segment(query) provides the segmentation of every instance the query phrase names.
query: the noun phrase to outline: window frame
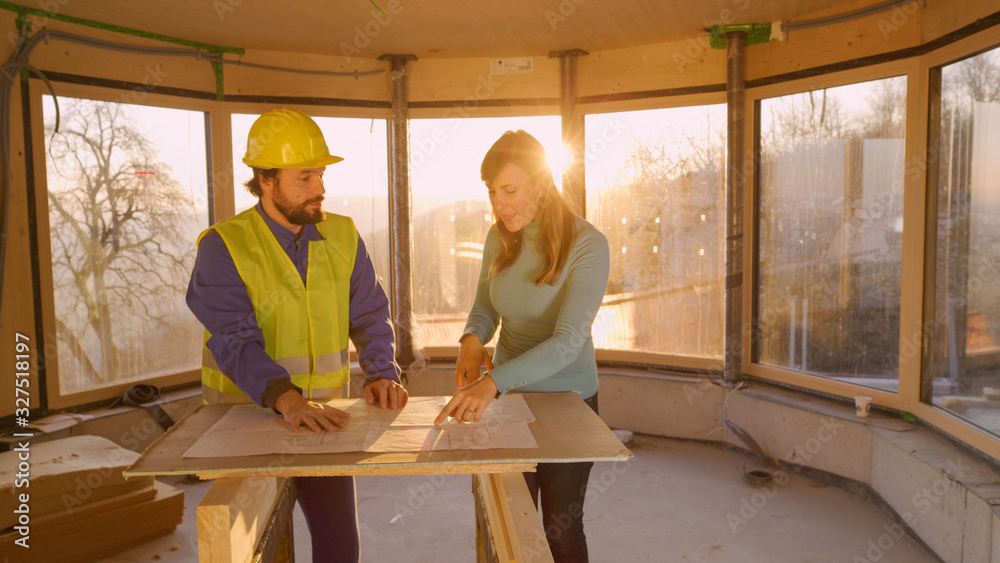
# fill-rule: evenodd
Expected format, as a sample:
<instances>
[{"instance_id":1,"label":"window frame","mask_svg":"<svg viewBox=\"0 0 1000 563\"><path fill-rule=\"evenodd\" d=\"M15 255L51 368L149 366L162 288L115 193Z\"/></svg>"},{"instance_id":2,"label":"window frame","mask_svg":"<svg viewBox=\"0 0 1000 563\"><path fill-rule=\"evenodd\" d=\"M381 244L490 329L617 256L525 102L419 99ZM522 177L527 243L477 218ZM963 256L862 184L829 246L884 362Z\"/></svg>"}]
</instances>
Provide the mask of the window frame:
<instances>
[{"instance_id":1,"label":"window frame","mask_svg":"<svg viewBox=\"0 0 1000 563\"><path fill-rule=\"evenodd\" d=\"M912 195L923 190L923 173L910 174L909 163L914 162L914 147L925 147L926 127L914 122L914 112L926 106L913 98L919 94L920 67L918 58L910 58L851 70L747 89L745 134L753 157L753 180L744 196L744 222L752 228L751 244L744 244L744 263L751 266L744 271L744 326L756 327L759 314L756 289L759 282L759 260L760 180L757 159L760 153L759 109L761 100L898 76L906 77L906 110L904 144L904 194L903 209L904 223L900 299L898 393L851 383L785 368L758 363L754 355L756 345L751 338L753 330L745 330L743 337L743 373L759 378L839 396L869 395L878 405L905 410L906 400L914 390L908 381L914 372L919 373L919 353L914 359L901 352L916 326L919 335L919 314L906 305L922 292L922 276L912 274L915 256L922 256L923 238L922 202Z\"/></svg>"},{"instance_id":2,"label":"window frame","mask_svg":"<svg viewBox=\"0 0 1000 563\"><path fill-rule=\"evenodd\" d=\"M709 377L722 377L724 358L711 358L645 351L633 351L602 348L597 348L596 353L597 362L602 365L613 366L639 366L690 372ZM689 107L725 104L727 97L726 92L707 92L661 97L654 97L613 101L601 101L577 105L583 114L582 122L586 123L586 116L663 109L677 109ZM585 129L584 135L586 147L587 133ZM586 162L584 168L584 179L586 176ZM721 335L724 342L725 335Z\"/></svg>"},{"instance_id":3,"label":"window frame","mask_svg":"<svg viewBox=\"0 0 1000 563\"><path fill-rule=\"evenodd\" d=\"M928 134L937 128L928 122L932 116L940 116L940 111L939 98L931 97L932 73L939 73L942 67L972 57L981 52L1000 48L1000 25L988 29L944 46L921 57L923 114L924 122L928 127L923 148L926 155L930 150L937 151L936 140ZM921 393L922 369L914 374L912 402L908 410L918 417L971 447L995 459L1000 459L1000 437L981 428L970 421L959 417L929 402L924 402ZM926 213L923 217L926 240L922 257L926 266L920 273L925 290L922 296L922 326L934 327L935 279L936 275L938 202L936 187L936 178L925 178L925 207ZM921 347L920 351L921 367L928 353ZM932 333L929 338L924 338L924 344L933 337ZM935 165L934 176L939 172Z\"/></svg>"},{"instance_id":4,"label":"window frame","mask_svg":"<svg viewBox=\"0 0 1000 563\"><path fill-rule=\"evenodd\" d=\"M200 379L200 368L145 378L138 378L117 384L67 393L62 392L58 361L58 347L56 343L54 291L49 215L47 211L37 213L37 222L42 318L42 328L44 333L46 409L59 409L89 404L121 396L125 389L138 383L147 383L166 388L190 384ZM210 135L215 126L212 112L218 104L201 100L145 92L141 100L125 99L129 91L79 84L52 82L56 97L82 98L99 101L122 102L137 105L202 112L209 116L211 129L206 128L206 151L214 155L215 148L211 142L218 137ZM39 79L31 79L29 84L32 137L42 141L31 143L35 180L36 210L48 210L48 188L45 135L42 96L51 94ZM214 158L207 160L207 169L212 170Z\"/></svg>"},{"instance_id":5,"label":"window frame","mask_svg":"<svg viewBox=\"0 0 1000 563\"><path fill-rule=\"evenodd\" d=\"M744 193L744 221L752 230L749 244L744 244L744 264L751 265L745 272L743 293L744 321L742 372L752 377L800 389L847 398L859 395L872 396L876 404L901 413L910 413L928 425L995 459L1000 459L1000 438L940 408L920 400L924 351L933 316L935 252L936 193L929 192L928 167L937 165L928 162L929 136L929 117L934 113L930 94L931 74L934 69L1000 45L1000 26L995 26L925 53L876 65L747 89L745 133L753 155L759 154L759 140L757 126L759 100L768 98L894 76L907 76L904 164L904 223L900 301L899 354L899 392L895 393L783 368L756 363L752 357L751 329L756 321L757 245L759 180L755 161L753 186Z\"/></svg>"},{"instance_id":6,"label":"window frame","mask_svg":"<svg viewBox=\"0 0 1000 563\"><path fill-rule=\"evenodd\" d=\"M723 358L706 358L664 353L631 351L600 348L596 350L596 358L599 365L616 366L635 366L691 372L710 377L721 377ZM710 91L711 87L706 87L706 92L701 93L606 101L582 102L577 105L585 123L585 116L620 112L678 108L707 105L724 104L726 100L726 92ZM466 111L472 114L459 116L464 118L495 117L514 117L548 115L560 115L558 106L545 105L525 106L493 106L481 105ZM460 106L455 105L444 107L409 108L409 119L452 118ZM432 360L447 361L456 359L458 354L457 339L455 346L429 346L422 349L425 355Z\"/></svg>"},{"instance_id":7,"label":"window frame","mask_svg":"<svg viewBox=\"0 0 1000 563\"><path fill-rule=\"evenodd\" d=\"M815 79L804 79L747 90L748 129L746 138L751 140L753 155L753 178L744 203L744 223L752 226L751 244L744 244L746 264L752 265L744 272L750 276L744 279L744 320L756 329L760 312L757 288L760 280L759 261L760 195L761 188L758 164L761 149L760 132L760 104L762 100L896 77L905 77L907 107L904 138L904 225L914 225L912 204L914 189L920 189L912 175L906 173L913 158L914 137L911 133L912 119L910 108L914 101L911 96L914 76L918 71L914 60L908 60L901 62L886 63L846 72L824 75ZM824 376L758 362L756 344L746 333L744 339L744 373L788 384L808 387L822 392L851 397L858 395L872 396L880 406L898 394L887 390L849 383ZM903 240L900 297L899 351L903 350L913 319L908 318L907 295L919 294L919 289L912 286L913 276L907 274L907 256L914 243L912 227L904 227ZM901 351L897 377L901 394L904 386L902 374L906 371Z\"/></svg>"}]
</instances>

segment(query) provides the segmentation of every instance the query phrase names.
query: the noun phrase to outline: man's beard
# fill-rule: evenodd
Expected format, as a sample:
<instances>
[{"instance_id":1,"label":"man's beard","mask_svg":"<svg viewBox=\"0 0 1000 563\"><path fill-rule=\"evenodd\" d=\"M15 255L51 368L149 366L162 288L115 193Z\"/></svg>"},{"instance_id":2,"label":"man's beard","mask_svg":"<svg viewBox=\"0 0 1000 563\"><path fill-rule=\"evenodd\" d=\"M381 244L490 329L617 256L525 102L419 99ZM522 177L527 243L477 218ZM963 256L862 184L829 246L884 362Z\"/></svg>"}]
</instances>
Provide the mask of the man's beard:
<instances>
[{"instance_id":1,"label":"man's beard","mask_svg":"<svg viewBox=\"0 0 1000 563\"><path fill-rule=\"evenodd\" d=\"M312 209L307 207L309 204L323 201L323 195L295 206L289 203L282 190L279 182L277 182L275 188L273 203L275 207L286 219L290 223L296 225L302 225L315 224L325 219L325 212L321 209Z\"/></svg>"}]
</instances>

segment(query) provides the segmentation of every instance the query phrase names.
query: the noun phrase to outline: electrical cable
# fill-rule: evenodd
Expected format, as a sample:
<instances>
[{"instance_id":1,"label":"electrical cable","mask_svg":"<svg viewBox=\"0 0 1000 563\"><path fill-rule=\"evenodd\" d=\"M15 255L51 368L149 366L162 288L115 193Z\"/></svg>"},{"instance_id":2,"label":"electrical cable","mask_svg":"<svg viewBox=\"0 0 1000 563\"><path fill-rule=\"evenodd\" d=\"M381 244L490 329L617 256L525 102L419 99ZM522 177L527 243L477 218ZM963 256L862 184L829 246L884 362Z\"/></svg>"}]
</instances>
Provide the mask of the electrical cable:
<instances>
[{"instance_id":1,"label":"electrical cable","mask_svg":"<svg viewBox=\"0 0 1000 563\"><path fill-rule=\"evenodd\" d=\"M266 70L314 75L359 77L382 73L385 69L357 72L321 71L289 68L224 59L221 54L198 48L171 48L138 46L116 43L58 31L43 29L29 39L27 35L27 26L22 26L11 61L0 67L0 208L0 286L5 266L8 231L10 192L12 179L10 168L11 155L10 134L10 105L12 88L22 70L26 70L42 80L56 101L56 132L59 124L59 108L53 86L41 71L29 65L27 61L30 54L42 40L47 44L52 38L87 46L136 54L171 56L185 56L214 63L233 64ZM3 287L0 288L0 307L3 301Z\"/></svg>"},{"instance_id":2,"label":"electrical cable","mask_svg":"<svg viewBox=\"0 0 1000 563\"><path fill-rule=\"evenodd\" d=\"M186 56L201 60L225 64L233 64L260 69L303 74L351 77L365 76L384 73L386 69L379 69L361 72L356 71L352 72L330 71L299 69L252 63L236 60L225 59L215 53L195 48L188 49L180 48L145 47L111 42L68 33L43 29L38 32L32 39L32 42L41 35L47 43L49 39L58 39L82 44L88 46L136 54L143 54L169 56Z\"/></svg>"},{"instance_id":3,"label":"electrical cable","mask_svg":"<svg viewBox=\"0 0 1000 563\"><path fill-rule=\"evenodd\" d=\"M893 8L900 7L920 0L888 0L883 2L849 12L814 19L795 22L781 23L781 29L783 32L799 30L839 23L870 15Z\"/></svg>"},{"instance_id":4,"label":"electrical cable","mask_svg":"<svg viewBox=\"0 0 1000 563\"><path fill-rule=\"evenodd\" d=\"M730 397L744 386L741 380L737 385L730 390L725 399L723 405L723 423L736 437L740 439L755 456L759 459L761 463L774 466L776 463L750 434L742 428L728 419L728 405Z\"/></svg>"},{"instance_id":5,"label":"electrical cable","mask_svg":"<svg viewBox=\"0 0 1000 563\"><path fill-rule=\"evenodd\" d=\"M208 56L202 58L204 58L212 62L217 62L225 64L234 64L238 66L243 66L260 69L314 75L343 76L347 76L358 77L384 73L386 69L379 69L361 72L317 71L313 70L295 69L246 62L238 60L230 60Z\"/></svg>"},{"instance_id":6,"label":"electrical cable","mask_svg":"<svg viewBox=\"0 0 1000 563\"><path fill-rule=\"evenodd\" d=\"M2 279L6 271L5 265L8 230L11 176L10 169L11 152L10 147L10 104L11 90L17 77L25 66L26 54L26 30L22 28L19 33L19 37L16 48L12 57L12 61L0 67L0 185L0 205L3 209L0 213L0 285L3 286ZM0 287L0 305L2 305L3 291Z\"/></svg>"},{"instance_id":7,"label":"electrical cable","mask_svg":"<svg viewBox=\"0 0 1000 563\"><path fill-rule=\"evenodd\" d=\"M731 424L728 420L727 414L728 410L728 404L731 396L743 387L744 383L741 381L734 386L730 389L725 398L723 402L723 413L722 411L723 423L724 425L732 430Z\"/></svg>"}]
</instances>

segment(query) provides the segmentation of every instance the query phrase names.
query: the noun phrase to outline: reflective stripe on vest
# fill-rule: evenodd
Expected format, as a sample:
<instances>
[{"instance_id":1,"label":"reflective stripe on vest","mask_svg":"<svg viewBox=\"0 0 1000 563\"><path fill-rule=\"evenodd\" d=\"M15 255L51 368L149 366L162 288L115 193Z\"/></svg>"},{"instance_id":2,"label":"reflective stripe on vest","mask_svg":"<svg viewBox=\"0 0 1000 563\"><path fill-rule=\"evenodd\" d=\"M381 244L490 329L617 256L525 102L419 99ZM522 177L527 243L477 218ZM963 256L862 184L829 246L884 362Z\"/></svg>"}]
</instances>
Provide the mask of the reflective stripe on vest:
<instances>
[{"instance_id":1,"label":"reflective stripe on vest","mask_svg":"<svg viewBox=\"0 0 1000 563\"><path fill-rule=\"evenodd\" d=\"M349 320L350 282L357 250L357 233L351 218L330 214L316 226L324 241L310 241L306 284L304 288L298 271L255 208L251 208L206 230L199 239L213 229L220 235L228 248L253 305L258 327L263 331L266 353L290 373L292 383L302 388L305 396L313 400L339 397L340 389L349 379L348 326ZM220 370L206 345L203 351L202 381L205 399L210 402L242 402L250 399ZM205 343L212 336L206 330Z\"/></svg>"},{"instance_id":2,"label":"reflective stripe on vest","mask_svg":"<svg viewBox=\"0 0 1000 563\"><path fill-rule=\"evenodd\" d=\"M345 349L338 353L328 354L315 359L315 372L322 373L338 371L349 365L349 351ZM302 373L308 371L308 363L309 359L306 355L301 357L280 359L275 362L285 368L290 374L295 373ZM203 367L216 371L221 371L214 359L214 357L207 347L203 346Z\"/></svg>"},{"instance_id":3,"label":"reflective stripe on vest","mask_svg":"<svg viewBox=\"0 0 1000 563\"><path fill-rule=\"evenodd\" d=\"M249 397L244 393L227 394L212 388L202 383L203 399L203 403L209 404L218 403L246 403L250 402ZM332 399L347 398L344 393L348 386L323 389L318 389L314 388L312 391L312 400L320 402L325 402Z\"/></svg>"}]
</instances>

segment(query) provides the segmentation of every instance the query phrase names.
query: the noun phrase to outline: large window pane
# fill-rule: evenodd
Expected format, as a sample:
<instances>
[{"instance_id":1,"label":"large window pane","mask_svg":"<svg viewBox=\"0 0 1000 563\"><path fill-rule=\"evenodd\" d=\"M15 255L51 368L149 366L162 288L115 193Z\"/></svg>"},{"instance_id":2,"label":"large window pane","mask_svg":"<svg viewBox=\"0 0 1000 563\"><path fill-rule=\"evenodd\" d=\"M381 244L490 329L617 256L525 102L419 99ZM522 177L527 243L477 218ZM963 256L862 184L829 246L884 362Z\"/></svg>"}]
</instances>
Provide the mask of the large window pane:
<instances>
[{"instance_id":1,"label":"large window pane","mask_svg":"<svg viewBox=\"0 0 1000 563\"><path fill-rule=\"evenodd\" d=\"M202 330L185 305L184 296L194 258L196 236L208 225L204 114L199 112L59 97L60 124L55 132L55 106L51 97L43 97L46 135L48 192L60 391L66 393L199 368Z\"/></svg>"},{"instance_id":2,"label":"large window pane","mask_svg":"<svg viewBox=\"0 0 1000 563\"><path fill-rule=\"evenodd\" d=\"M760 104L759 262L756 361L767 364L893 391L898 389L899 327L904 160L905 77L887 79L763 100Z\"/></svg>"},{"instance_id":3,"label":"large window pane","mask_svg":"<svg viewBox=\"0 0 1000 563\"><path fill-rule=\"evenodd\" d=\"M938 196L934 317L931 321L932 333L931 360L925 374L926 398L978 424L996 434L1000 434L1000 362L1000 157L1000 48L941 68L941 116L936 157Z\"/></svg>"},{"instance_id":4,"label":"large window pane","mask_svg":"<svg viewBox=\"0 0 1000 563\"><path fill-rule=\"evenodd\" d=\"M342 161L327 167L324 177L326 191L323 209L328 213L335 213L352 218L375 266L379 281L388 294L389 288L388 185L386 125L385 119L313 117L323 132L330 153L343 157ZM251 178L251 168L241 161L245 153L249 129L260 114L234 114L231 121L234 162L233 167L235 195L235 210L239 212L257 204L258 199L248 192L243 184Z\"/></svg>"},{"instance_id":5,"label":"large window pane","mask_svg":"<svg viewBox=\"0 0 1000 563\"><path fill-rule=\"evenodd\" d=\"M591 115L586 116L586 178L588 219L608 237L611 253L611 267L608 291L593 330L596 347L717 358L722 357L724 326L723 294L725 201L725 141L726 111L723 105L704 106Z\"/></svg>"},{"instance_id":6,"label":"large window pane","mask_svg":"<svg viewBox=\"0 0 1000 563\"><path fill-rule=\"evenodd\" d=\"M474 298L482 261L483 244L492 221L487 189L480 179L480 165L488 149L507 130L525 129L544 145L551 161L562 152L560 118L553 116L535 117L421 119L410 121L411 176L413 231L413 311L417 332L414 336L417 346L456 346Z\"/></svg>"}]
</instances>

